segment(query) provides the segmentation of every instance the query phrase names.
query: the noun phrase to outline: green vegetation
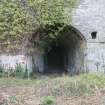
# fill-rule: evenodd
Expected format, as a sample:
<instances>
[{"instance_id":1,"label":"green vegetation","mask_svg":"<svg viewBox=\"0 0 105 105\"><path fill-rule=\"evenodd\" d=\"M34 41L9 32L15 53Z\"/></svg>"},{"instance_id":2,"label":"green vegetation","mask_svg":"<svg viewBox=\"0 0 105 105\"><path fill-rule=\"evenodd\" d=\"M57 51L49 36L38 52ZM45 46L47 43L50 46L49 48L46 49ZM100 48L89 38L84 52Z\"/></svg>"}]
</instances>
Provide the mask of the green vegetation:
<instances>
[{"instance_id":1,"label":"green vegetation","mask_svg":"<svg viewBox=\"0 0 105 105\"><path fill-rule=\"evenodd\" d=\"M24 11L23 10L19 5L17 1L15 0L1 0L0 3L0 42L3 42L1 43L5 45L3 46L11 49L15 47L17 48L20 46L17 46L21 43L23 36L22 37L23 32L26 32L30 30L29 26L30 27L32 28L30 21L32 21L32 17ZM33 22L34 24L34 19ZM12 47L11 45L12 42Z\"/></svg>"},{"instance_id":2,"label":"green vegetation","mask_svg":"<svg viewBox=\"0 0 105 105\"><path fill-rule=\"evenodd\" d=\"M0 3L0 41L3 45L3 47L13 50L11 49L18 49L24 38L25 37L27 37L26 33L28 33L30 35L29 33L35 32L36 28L40 27L44 27L47 25L55 25L55 23L62 23L66 24L70 23L71 18L70 17L70 13L75 4L76 0L39 0L27 0L23 2L24 1L16 0L1 0ZM61 28L62 27L58 28L54 33L55 29L53 29L49 32L48 32L46 37L51 38L49 39L54 39ZM38 39L37 42L39 41ZM43 39L42 37L41 39Z\"/></svg>"},{"instance_id":3,"label":"green vegetation","mask_svg":"<svg viewBox=\"0 0 105 105\"><path fill-rule=\"evenodd\" d=\"M0 65L0 77L4 76L3 75L4 68Z\"/></svg>"},{"instance_id":4,"label":"green vegetation","mask_svg":"<svg viewBox=\"0 0 105 105\"><path fill-rule=\"evenodd\" d=\"M14 75L14 77L21 78L23 78L25 74L24 71L24 70L19 63L18 65L17 63L15 70L13 71Z\"/></svg>"},{"instance_id":5,"label":"green vegetation","mask_svg":"<svg viewBox=\"0 0 105 105\"><path fill-rule=\"evenodd\" d=\"M67 13L70 13L75 4L75 0L49 0L51 1L47 0L37 0L39 1L35 0L27 0L27 4L29 4L31 6L34 11L36 11L36 12L35 16L37 20L41 25L46 24L44 25L48 24L53 25L55 23L62 23L62 22L66 23L70 22L68 21L69 19L69 15L71 15Z\"/></svg>"},{"instance_id":6,"label":"green vegetation","mask_svg":"<svg viewBox=\"0 0 105 105\"><path fill-rule=\"evenodd\" d=\"M54 100L52 96L46 96L42 97L42 104L45 105L53 105L53 102Z\"/></svg>"},{"instance_id":7,"label":"green vegetation","mask_svg":"<svg viewBox=\"0 0 105 105\"><path fill-rule=\"evenodd\" d=\"M44 93L37 93L37 89L35 94L38 95L46 96L46 94L50 96L60 96L64 95L69 96L75 95L79 96L81 93L85 95L91 95L94 93L91 91L91 87L94 86L95 86L100 89L101 88L105 86L105 76L103 74L89 73L84 73L86 74L82 74L78 76L71 77L66 75L60 76L56 76L36 75L36 78L34 79L20 79L19 77L19 79L12 77L4 78L0 78L0 85L22 85L29 86L33 84L34 85L37 87L37 86L41 89L45 89L47 85L49 90Z\"/></svg>"},{"instance_id":8,"label":"green vegetation","mask_svg":"<svg viewBox=\"0 0 105 105\"><path fill-rule=\"evenodd\" d=\"M28 75L27 68L25 71L25 67L24 69L20 64L17 64L15 68L16 69L9 68L8 70L4 70L4 69L1 65L0 68L0 77L9 77L22 78L20 79L25 78L29 78Z\"/></svg>"},{"instance_id":9,"label":"green vegetation","mask_svg":"<svg viewBox=\"0 0 105 105\"><path fill-rule=\"evenodd\" d=\"M98 105L104 105L105 101L104 102L105 96L104 97L105 85L105 77L103 74L95 73L86 73L78 76L71 77L66 75L59 76L59 75L54 77L54 75L52 76L37 76L36 74L36 79L19 79L8 77L10 78L0 78L0 92L2 90L3 94L8 94L8 97L5 102L10 103L6 105L8 105L11 103L13 103L17 105L26 105L24 104L23 103L28 100L23 100L29 98L30 100L30 95L33 101L35 97L35 102L40 102L40 104L45 105L55 105L56 102L57 104L57 99L60 99L58 104L63 105L67 105L66 103L69 99L69 103L71 103L73 99L74 101L72 102L80 102L80 103L74 105L88 105L90 104L86 104L91 101L93 97L97 98L98 95L101 101L97 101L100 102ZM5 88L1 88L1 86L5 86ZM81 98L81 103L80 101L77 100ZM92 101L92 104L94 105L94 101ZM71 105L73 105L72 104L68 104ZM64 99L61 98L63 97ZM67 98L67 100L66 99L64 98ZM7 86L7 90L6 88ZM76 96L76 100L75 98ZM84 100L85 98L85 102ZM6 93L5 92L6 90ZM19 92L21 93L18 93Z\"/></svg>"}]
</instances>

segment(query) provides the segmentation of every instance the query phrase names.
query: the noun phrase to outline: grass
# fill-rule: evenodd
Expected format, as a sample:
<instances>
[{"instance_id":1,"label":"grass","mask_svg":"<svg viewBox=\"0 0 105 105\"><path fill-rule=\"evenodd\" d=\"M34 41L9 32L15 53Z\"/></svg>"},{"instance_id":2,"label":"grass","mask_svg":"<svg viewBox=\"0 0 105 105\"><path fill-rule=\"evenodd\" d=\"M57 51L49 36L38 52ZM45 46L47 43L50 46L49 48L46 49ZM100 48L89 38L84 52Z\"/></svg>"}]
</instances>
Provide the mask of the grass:
<instances>
[{"instance_id":1,"label":"grass","mask_svg":"<svg viewBox=\"0 0 105 105\"><path fill-rule=\"evenodd\" d=\"M46 97L42 97L42 104L45 105L52 105L54 101L53 97L51 96L44 96Z\"/></svg>"},{"instance_id":2,"label":"grass","mask_svg":"<svg viewBox=\"0 0 105 105\"><path fill-rule=\"evenodd\" d=\"M6 94L8 94L11 100L18 100L21 104L20 100L20 97L24 97L21 100L23 100L25 96L26 97L32 96L34 98L39 98L35 100L40 100L40 103L42 98L45 101L42 103L52 103L58 98L59 101L59 97L66 97L67 101L69 98L76 97L93 97L102 94L102 95L100 96L104 97L105 100L105 96L101 96L105 94L105 76L104 74L96 73L86 73L82 74L70 77L69 75L55 76L54 75L48 76L38 76L36 75L35 79L18 79L10 77L8 78L0 78L0 85L0 89L2 89L1 87L3 86L7 87L3 90L0 91L4 92L4 94L6 90L7 91ZM61 102L61 104L59 105L63 105L62 98L59 103ZM81 101L81 103L85 103L87 102ZM103 100L101 100L101 101L105 103L105 101ZM64 105L68 105L69 104L64 104ZM79 105L83 105L81 104L76 104ZM57 105L59 104L55 104L53 105ZM77 100L80 98L76 99ZM98 100L97 98L96 101ZM105 105L105 104L101 104L104 105ZM52 98L53 96L53 100ZM19 105L21 105L20 103ZM22 105L24 105L23 103ZM37 105L36 103L35 105ZM86 105L88 105L87 103ZM100 103L99 105L101 105Z\"/></svg>"},{"instance_id":3,"label":"grass","mask_svg":"<svg viewBox=\"0 0 105 105\"><path fill-rule=\"evenodd\" d=\"M7 78L0 78L0 85L4 85L8 86L8 85L12 86L10 85L21 86L29 86L33 85L34 86L38 86L42 88L44 88L44 86L49 86L47 87L55 89L55 91L64 91L59 89L66 88L64 89L69 89L69 92L71 89L73 93L73 89L74 89L76 93L76 88L79 93L79 91L83 91L83 93L88 92L87 88L88 89L91 88L93 85L93 87L96 86L98 87L96 88L101 88L105 86L105 76L104 74L92 73L83 73L85 74L81 74L77 76L73 76L71 77L67 75L57 76L44 76L46 75L42 76L36 76L36 78L34 79L19 79L11 77Z\"/></svg>"}]
</instances>

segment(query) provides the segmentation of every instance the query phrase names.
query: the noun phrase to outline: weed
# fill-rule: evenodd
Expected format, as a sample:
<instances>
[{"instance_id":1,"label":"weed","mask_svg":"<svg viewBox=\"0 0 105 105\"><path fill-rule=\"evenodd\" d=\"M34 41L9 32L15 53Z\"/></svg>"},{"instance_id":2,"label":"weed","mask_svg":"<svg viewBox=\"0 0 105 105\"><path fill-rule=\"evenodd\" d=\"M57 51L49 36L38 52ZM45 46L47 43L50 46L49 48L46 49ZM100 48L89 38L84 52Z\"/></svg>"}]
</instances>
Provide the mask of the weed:
<instances>
[{"instance_id":1,"label":"weed","mask_svg":"<svg viewBox=\"0 0 105 105\"><path fill-rule=\"evenodd\" d=\"M19 64L17 64L14 72L15 73L15 77L19 78L23 78L24 76L24 74L22 66Z\"/></svg>"},{"instance_id":2,"label":"weed","mask_svg":"<svg viewBox=\"0 0 105 105\"><path fill-rule=\"evenodd\" d=\"M52 105L54 101L54 98L51 96L44 96L42 99L42 105Z\"/></svg>"},{"instance_id":3,"label":"weed","mask_svg":"<svg viewBox=\"0 0 105 105\"><path fill-rule=\"evenodd\" d=\"M0 65L0 77L3 77L4 68Z\"/></svg>"}]
</instances>

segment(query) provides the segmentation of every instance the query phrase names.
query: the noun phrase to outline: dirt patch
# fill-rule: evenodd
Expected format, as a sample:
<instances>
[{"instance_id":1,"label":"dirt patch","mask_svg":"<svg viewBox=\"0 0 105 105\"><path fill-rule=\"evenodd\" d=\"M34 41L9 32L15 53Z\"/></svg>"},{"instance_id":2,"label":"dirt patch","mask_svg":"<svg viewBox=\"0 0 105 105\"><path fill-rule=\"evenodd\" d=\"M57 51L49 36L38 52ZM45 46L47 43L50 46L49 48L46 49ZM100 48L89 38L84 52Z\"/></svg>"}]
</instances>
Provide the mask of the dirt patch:
<instances>
[{"instance_id":1,"label":"dirt patch","mask_svg":"<svg viewBox=\"0 0 105 105\"><path fill-rule=\"evenodd\" d=\"M103 101L105 98L105 96L95 96L85 97L81 97L83 96L78 97L74 96L76 97L68 97L70 98L67 97L63 98L65 97L61 98L58 98L56 101L56 105L59 105L59 103L63 103L60 105L104 105L105 103L103 104L104 101Z\"/></svg>"},{"instance_id":2,"label":"dirt patch","mask_svg":"<svg viewBox=\"0 0 105 105\"><path fill-rule=\"evenodd\" d=\"M41 97L37 97L34 93L34 88L36 87L32 86L8 86L9 87L5 86L0 86L0 101L4 100L9 101L6 103L10 103L6 105L12 104L10 105L42 105L41 102ZM64 96L60 97L61 96L57 97L56 98L55 96L53 105L105 105L105 94L103 93L104 89L103 92L101 89L100 94L98 94L91 96L79 96L65 97L67 96L63 97Z\"/></svg>"}]
</instances>

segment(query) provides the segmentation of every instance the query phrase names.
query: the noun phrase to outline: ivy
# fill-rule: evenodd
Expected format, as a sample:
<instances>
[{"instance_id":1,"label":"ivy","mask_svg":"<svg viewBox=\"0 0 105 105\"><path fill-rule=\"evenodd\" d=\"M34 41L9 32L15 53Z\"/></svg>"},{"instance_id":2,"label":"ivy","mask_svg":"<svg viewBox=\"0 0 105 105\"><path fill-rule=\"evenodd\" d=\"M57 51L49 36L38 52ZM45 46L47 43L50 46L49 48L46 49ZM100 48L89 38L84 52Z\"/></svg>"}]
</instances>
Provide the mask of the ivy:
<instances>
[{"instance_id":1,"label":"ivy","mask_svg":"<svg viewBox=\"0 0 105 105\"><path fill-rule=\"evenodd\" d=\"M1 0L0 3L0 42L5 44L9 46L12 42L13 45L13 43L17 44L21 43L23 36L21 35L25 32L32 31L33 29L32 23L36 23L34 22L34 18L21 8L18 3L14 0Z\"/></svg>"},{"instance_id":2,"label":"ivy","mask_svg":"<svg viewBox=\"0 0 105 105\"><path fill-rule=\"evenodd\" d=\"M49 0L51 1L47 0L27 0L28 4L31 6L34 11L36 11L36 16L37 20L41 25L44 24L44 25L48 24L53 25L55 23L63 23L61 22L68 24L69 21L70 23L70 14L72 9L75 5L76 0Z\"/></svg>"},{"instance_id":3,"label":"ivy","mask_svg":"<svg viewBox=\"0 0 105 105\"><path fill-rule=\"evenodd\" d=\"M44 34L39 36L39 40L36 40L38 41L34 43L38 43L36 45L43 47L41 48L45 47L48 47L50 43L57 40L60 36L60 31L62 31L65 26L69 24L70 24L71 20L71 14L70 14L72 10L75 6L76 2L76 0L49 0L51 1L47 0L27 0L28 3L36 13L35 16L40 25L40 27L44 30L43 33L40 34Z\"/></svg>"},{"instance_id":4,"label":"ivy","mask_svg":"<svg viewBox=\"0 0 105 105\"><path fill-rule=\"evenodd\" d=\"M42 43L46 42L50 43L53 39L56 39L59 32L65 24L71 23L70 22L71 20L70 16L71 16L70 14L75 5L76 0L0 0L0 43L4 44L7 47L17 47L18 44L19 46L22 42L23 37L25 37L24 34L24 33L28 32L26 33L34 32L37 26L38 27L46 28L47 25L55 26L56 23L63 23L64 25L59 27L58 25L57 30L53 28L48 30L50 30L51 31L47 31L47 35L43 36L43 41L40 42L38 39L38 43Z\"/></svg>"}]
</instances>

